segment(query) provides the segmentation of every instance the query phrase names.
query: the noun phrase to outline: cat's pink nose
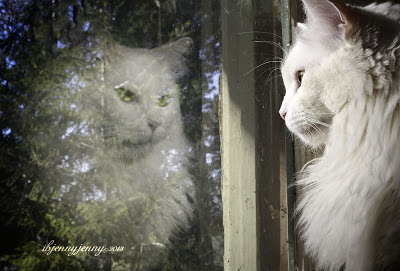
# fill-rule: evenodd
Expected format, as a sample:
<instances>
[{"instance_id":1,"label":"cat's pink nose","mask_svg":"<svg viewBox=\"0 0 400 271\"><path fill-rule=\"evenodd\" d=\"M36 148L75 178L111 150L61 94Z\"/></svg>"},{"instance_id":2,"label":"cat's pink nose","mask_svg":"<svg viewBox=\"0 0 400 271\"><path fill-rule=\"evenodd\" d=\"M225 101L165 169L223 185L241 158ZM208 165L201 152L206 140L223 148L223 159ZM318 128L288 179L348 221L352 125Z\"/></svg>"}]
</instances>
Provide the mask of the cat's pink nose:
<instances>
[{"instance_id":1,"label":"cat's pink nose","mask_svg":"<svg viewBox=\"0 0 400 271\"><path fill-rule=\"evenodd\" d=\"M159 125L160 126L161 123L158 122L153 120L148 120L148 125L151 129L153 133Z\"/></svg>"},{"instance_id":2,"label":"cat's pink nose","mask_svg":"<svg viewBox=\"0 0 400 271\"><path fill-rule=\"evenodd\" d=\"M280 109L279 113L282 119L285 120L285 119L287 112L285 111L281 111Z\"/></svg>"}]
</instances>

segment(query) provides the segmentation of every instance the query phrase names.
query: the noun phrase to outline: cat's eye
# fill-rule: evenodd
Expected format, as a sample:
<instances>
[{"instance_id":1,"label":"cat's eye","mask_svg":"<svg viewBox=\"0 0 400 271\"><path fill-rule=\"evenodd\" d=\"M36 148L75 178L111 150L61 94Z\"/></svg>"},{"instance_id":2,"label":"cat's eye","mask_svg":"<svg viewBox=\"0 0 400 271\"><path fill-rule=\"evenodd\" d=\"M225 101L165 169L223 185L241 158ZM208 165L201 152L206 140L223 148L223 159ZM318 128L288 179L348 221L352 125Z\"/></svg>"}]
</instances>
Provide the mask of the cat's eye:
<instances>
[{"instance_id":1,"label":"cat's eye","mask_svg":"<svg viewBox=\"0 0 400 271\"><path fill-rule=\"evenodd\" d=\"M297 73L297 79L300 84L302 83L302 81L304 74L304 70L299 70Z\"/></svg>"},{"instance_id":2,"label":"cat's eye","mask_svg":"<svg viewBox=\"0 0 400 271\"><path fill-rule=\"evenodd\" d=\"M122 101L128 103L133 102L137 102L138 100L138 99L137 95L133 92L125 88L121 87L120 88L116 88L115 90L119 97Z\"/></svg>"},{"instance_id":3,"label":"cat's eye","mask_svg":"<svg viewBox=\"0 0 400 271\"><path fill-rule=\"evenodd\" d=\"M163 95L158 97L158 105L162 107L164 107L168 105L170 101L170 95L166 94L168 95Z\"/></svg>"}]
</instances>

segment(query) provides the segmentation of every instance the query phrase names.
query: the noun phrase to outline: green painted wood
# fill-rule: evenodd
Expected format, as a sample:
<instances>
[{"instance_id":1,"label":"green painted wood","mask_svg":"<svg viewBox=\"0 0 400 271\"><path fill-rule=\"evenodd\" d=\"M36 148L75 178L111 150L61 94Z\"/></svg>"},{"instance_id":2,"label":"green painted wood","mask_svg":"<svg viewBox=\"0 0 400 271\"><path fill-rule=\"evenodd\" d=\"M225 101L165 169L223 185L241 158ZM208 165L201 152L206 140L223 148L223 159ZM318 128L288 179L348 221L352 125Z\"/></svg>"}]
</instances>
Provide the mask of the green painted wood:
<instances>
[{"instance_id":1,"label":"green painted wood","mask_svg":"<svg viewBox=\"0 0 400 271\"><path fill-rule=\"evenodd\" d=\"M296 241L295 236L295 222L294 211L296 200L296 194L295 187L293 186L295 179L295 155L294 142L288 130L286 128L286 162L287 184L287 197L288 219L288 228L287 232L288 240L288 271L296 271L296 262L295 247ZM282 24L282 33L283 47L285 51L288 51L292 41L292 25L296 20L296 1L286 0L282 0L281 4Z\"/></svg>"}]
</instances>

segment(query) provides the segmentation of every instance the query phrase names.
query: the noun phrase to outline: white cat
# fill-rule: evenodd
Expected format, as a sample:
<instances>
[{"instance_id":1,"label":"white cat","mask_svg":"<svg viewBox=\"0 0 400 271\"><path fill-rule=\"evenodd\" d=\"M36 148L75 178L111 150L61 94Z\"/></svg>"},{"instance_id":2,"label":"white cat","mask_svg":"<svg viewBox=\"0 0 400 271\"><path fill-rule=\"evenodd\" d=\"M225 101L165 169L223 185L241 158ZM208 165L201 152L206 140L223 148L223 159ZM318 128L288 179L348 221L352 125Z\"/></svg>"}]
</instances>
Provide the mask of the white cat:
<instances>
[{"instance_id":1,"label":"white cat","mask_svg":"<svg viewBox=\"0 0 400 271\"><path fill-rule=\"evenodd\" d=\"M323 156L315 160L302 171L297 182L301 195L297 208L299 215L299 227L307 251L316 260L317 268L324 270L338 270L344 266L346 270L362 271L375 270L400 270L400 105L400 6L389 3L374 4L364 7L348 6L332 0L303 0L307 21L303 24L298 24L295 43L283 62L282 71L286 92L280 113L290 131L312 148L324 147Z\"/></svg>"},{"instance_id":2,"label":"white cat","mask_svg":"<svg viewBox=\"0 0 400 271\"><path fill-rule=\"evenodd\" d=\"M114 55L107 66L103 82L106 88L93 91L97 101L103 101L103 106L99 105L105 118L103 126L105 139L98 144L97 165L101 180L109 184L110 198L121 200L126 204L130 218L131 233L135 234L131 241L131 245L141 252L156 247L165 247L177 228L187 226L193 210L194 187L192 177L188 170L192 149L184 133L180 105L180 91L178 81L186 71L184 57L193 41L189 38L183 38L177 41L154 49L130 48L116 45ZM145 263L150 266L161 260L154 258L152 263ZM114 242L121 242L116 235ZM104 99L98 99L100 94Z\"/></svg>"}]
</instances>

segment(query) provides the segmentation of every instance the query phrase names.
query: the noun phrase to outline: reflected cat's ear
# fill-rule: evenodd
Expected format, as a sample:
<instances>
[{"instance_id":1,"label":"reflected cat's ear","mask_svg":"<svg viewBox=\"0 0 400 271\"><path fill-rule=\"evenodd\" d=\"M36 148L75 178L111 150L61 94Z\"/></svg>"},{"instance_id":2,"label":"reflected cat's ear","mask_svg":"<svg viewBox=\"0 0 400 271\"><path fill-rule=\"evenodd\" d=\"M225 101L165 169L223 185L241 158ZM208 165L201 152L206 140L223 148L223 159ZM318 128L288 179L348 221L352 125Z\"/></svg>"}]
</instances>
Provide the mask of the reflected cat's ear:
<instances>
[{"instance_id":1,"label":"reflected cat's ear","mask_svg":"<svg viewBox=\"0 0 400 271\"><path fill-rule=\"evenodd\" d=\"M187 54L190 52L191 46L193 42L191 38L185 37L187 38L182 38L174 42L160 46L151 50L154 53L158 56L160 56L160 61L163 63L167 63L167 66L173 71L179 72L179 76L186 71L186 67L185 63Z\"/></svg>"},{"instance_id":2,"label":"reflected cat's ear","mask_svg":"<svg viewBox=\"0 0 400 271\"><path fill-rule=\"evenodd\" d=\"M158 47L151 50L153 51L168 54L172 53L177 54L183 55L188 53L190 50L191 46L193 42L191 38L187 37L185 37L173 42L166 44L165 44L160 47Z\"/></svg>"},{"instance_id":3,"label":"reflected cat's ear","mask_svg":"<svg viewBox=\"0 0 400 271\"><path fill-rule=\"evenodd\" d=\"M173 50L181 53L184 54L188 53L193 42L191 38L187 37L186 38L182 38L174 42L169 44L168 47Z\"/></svg>"}]
</instances>

